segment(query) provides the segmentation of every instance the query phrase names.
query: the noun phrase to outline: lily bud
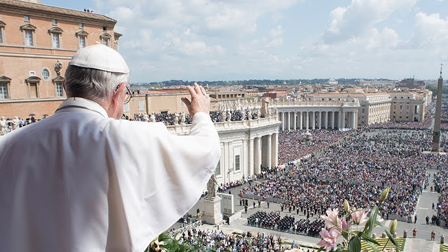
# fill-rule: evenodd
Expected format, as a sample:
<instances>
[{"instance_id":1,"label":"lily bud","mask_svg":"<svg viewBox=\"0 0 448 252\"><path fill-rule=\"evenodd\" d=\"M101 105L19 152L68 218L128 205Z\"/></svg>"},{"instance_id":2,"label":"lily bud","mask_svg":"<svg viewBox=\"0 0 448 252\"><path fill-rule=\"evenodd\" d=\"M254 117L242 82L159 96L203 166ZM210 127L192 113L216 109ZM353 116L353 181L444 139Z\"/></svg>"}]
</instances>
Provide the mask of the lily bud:
<instances>
[{"instance_id":1,"label":"lily bud","mask_svg":"<svg viewBox=\"0 0 448 252\"><path fill-rule=\"evenodd\" d=\"M379 200L380 204L382 204L385 200L387 197L390 190L390 187L387 187L381 194Z\"/></svg>"},{"instance_id":2,"label":"lily bud","mask_svg":"<svg viewBox=\"0 0 448 252\"><path fill-rule=\"evenodd\" d=\"M344 209L348 215L350 212L350 206L348 201L346 200L348 199L344 199L343 205L344 203Z\"/></svg>"},{"instance_id":3,"label":"lily bud","mask_svg":"<svg viewBox=\"0 0 448 252\"><path fill-rule=\"evenodd\" d=\"M395 220L391 222L389 230L391 234L394 234L397 228L397 221L395 218Z\"/></svg>"}]
</instances>

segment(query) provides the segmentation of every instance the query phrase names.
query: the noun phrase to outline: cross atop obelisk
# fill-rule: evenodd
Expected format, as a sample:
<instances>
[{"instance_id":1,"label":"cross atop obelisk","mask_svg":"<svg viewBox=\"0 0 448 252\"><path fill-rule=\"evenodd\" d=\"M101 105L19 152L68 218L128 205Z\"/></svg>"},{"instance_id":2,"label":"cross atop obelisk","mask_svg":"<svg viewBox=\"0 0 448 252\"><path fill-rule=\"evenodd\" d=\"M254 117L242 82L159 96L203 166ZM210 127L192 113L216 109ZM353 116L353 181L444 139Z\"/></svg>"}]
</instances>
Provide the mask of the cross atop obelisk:
<instances>
[{"instance_id":1,"label":"cross atop obelisk","mask_svg":"<svg viewBox=\"0 0 448 252\"><path fill-rule=\"evenodd\" d=\"M441 62L440 75L438 81L438 86L436 102L435 119L434 124L433 135L433 139L432 152L439 152L440 145L440 141L441 121L441 107L443 78L442 77L442 68L443 64Z\"/></svg>"}]
</instances>

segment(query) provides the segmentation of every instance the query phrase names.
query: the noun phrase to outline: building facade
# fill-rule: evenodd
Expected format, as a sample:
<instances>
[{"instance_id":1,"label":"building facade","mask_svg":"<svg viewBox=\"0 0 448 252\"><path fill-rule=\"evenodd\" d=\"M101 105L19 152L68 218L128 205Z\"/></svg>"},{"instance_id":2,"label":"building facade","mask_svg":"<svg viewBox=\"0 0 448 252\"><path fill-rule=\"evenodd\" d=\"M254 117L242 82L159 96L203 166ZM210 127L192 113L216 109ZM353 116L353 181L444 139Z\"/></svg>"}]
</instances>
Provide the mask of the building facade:
<instances>
[{"instance_id":1,"label":"building facade","mask_svg":"<svg viewBox=\"0 0 448 252\"><path fill-rule=\"evenodd\" d=\"M9 117L18 116L24 118L30 113L41 114L53 114L55 110L65 98L63 87L65 69L69 61L76 51L83 47L99 43L118 49L118 40L121 34L114 32L115 20L105 16L89 12L72 10L44 5L37 1L0 0L0 109L2 116Z\"/></svg>"}]
</instances>

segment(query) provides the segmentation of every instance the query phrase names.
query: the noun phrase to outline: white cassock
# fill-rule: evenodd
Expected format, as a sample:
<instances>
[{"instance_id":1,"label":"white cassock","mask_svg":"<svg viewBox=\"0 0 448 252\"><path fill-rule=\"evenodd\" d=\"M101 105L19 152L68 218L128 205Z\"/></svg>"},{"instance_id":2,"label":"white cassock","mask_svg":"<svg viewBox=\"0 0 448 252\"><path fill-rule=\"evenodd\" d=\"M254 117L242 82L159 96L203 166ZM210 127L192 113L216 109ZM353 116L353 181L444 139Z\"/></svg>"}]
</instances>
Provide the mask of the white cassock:
<instances>
[{"instance_id":1,"label":"white cassock","mask_svg":"<svg viewBox=\"0 0 448 252\"><path fill-rule=\"evenodd\" d=\"M130 251L143 252L152 239L172 225L196 203L215 169L220 157L219 137L208 113L195 113L189 136L179 136L169 133L163 123L134 122L109 118L105 110L95 102L80 98L69 98L59 108L54 115L39 122L23 128L0 138L0 251L17 252L36 251L78 251L86 252L109 251Z\"/></svg>"}]
</instances>

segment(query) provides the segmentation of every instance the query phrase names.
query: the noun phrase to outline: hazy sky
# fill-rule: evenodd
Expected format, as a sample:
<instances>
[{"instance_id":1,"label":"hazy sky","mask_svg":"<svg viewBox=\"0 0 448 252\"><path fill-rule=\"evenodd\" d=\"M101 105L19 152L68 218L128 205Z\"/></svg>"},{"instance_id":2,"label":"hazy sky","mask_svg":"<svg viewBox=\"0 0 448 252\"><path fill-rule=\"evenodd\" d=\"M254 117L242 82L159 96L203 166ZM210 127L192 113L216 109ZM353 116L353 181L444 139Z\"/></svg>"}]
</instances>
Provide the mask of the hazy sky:
<instances>
[{"instance_id":1,"label":"hazy sky","mask_svg":"<svg viewBox=\"0 0 448 252\"><path fill-rule=\"evenodd\" d=\"M73 1L41 0L41 4L80 10L88 8L117 20L115 31L123 34L120 40L120 52L130 65L132 82L144 82L168 80L198 80L289 79L334 78L379 78L400 79L414 76L418 79L435 79L439 77L440 63L444 63L448 74L448 0L210 0L81 0Z\"/></svg>"}]
</instances>

